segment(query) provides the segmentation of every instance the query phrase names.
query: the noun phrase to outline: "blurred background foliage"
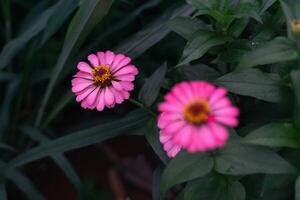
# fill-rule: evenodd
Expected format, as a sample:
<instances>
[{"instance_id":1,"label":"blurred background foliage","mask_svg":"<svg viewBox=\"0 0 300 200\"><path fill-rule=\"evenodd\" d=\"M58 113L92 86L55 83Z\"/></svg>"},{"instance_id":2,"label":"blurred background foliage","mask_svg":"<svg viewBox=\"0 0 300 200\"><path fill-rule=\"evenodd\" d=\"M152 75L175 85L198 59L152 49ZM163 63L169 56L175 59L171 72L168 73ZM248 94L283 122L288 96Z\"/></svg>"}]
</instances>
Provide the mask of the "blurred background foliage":
<instances>
[{"instance_id":1,"label":"blurred background foliage","mask_svg":"<svg viewBox=\"0 0 300 200\"><path fill-rule=\"evenodd\" d=\"M299 157L300 96L299 37L294 23L300 20L300 0L114 0L1 0L0 37L1 52L0 57L0 135L0 199L134 199L237 200L300 200ZM241 108L241 125L230 133L232 137L227 145L218 151L205 154L188 154L184 151L171 161L167 158L159 142L156 124L156 106L163 96L175 83L184 80L206 80L229 89L232 101ZM136 87L131 100L113 109L101 113L83 110L75 101L70 89L72 76L76 70L76 62L84 60L89 53L108 49L131 56L140 73L135 83Z\"/></svg>"}]
</instances>

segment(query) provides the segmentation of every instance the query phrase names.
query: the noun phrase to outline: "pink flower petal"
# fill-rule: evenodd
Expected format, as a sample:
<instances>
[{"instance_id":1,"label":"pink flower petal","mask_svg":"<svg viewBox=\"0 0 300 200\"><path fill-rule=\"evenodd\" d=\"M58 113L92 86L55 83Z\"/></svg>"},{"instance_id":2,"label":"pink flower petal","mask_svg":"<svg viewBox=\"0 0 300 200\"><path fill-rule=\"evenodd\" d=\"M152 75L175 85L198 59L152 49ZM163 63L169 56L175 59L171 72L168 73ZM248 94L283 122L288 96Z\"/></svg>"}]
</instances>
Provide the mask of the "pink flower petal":
<instances>
[{"instance_id":1,"label":"pink flower petal","mask_svg":"<svg viewBox=\"0 0 300 200\"><path fill-rule=\"evenodd\" d=\"M127 75L135 75L133 76L137 75L138 71L133 65L129 65L127 66L126 66L114 72L115 77L116 76Z\"/></svg>"},{"instance_id":2,"label":"pink flower petal","mask_svg":"<svg viewBox=\"0 0 300 200\"><path fill-rule=\"evenodd\" d=\"M177 145L174 145L167 153L167 155L171 158L175 157L180 151L181 150L181 146Z\"/></svg>"},{"instance_id":3,"label":"pink flower petal","mask_svg":"<svg viewBox=\"0 0 300 200\"><path fill-rule=\"evenodd\" d=\"M134 81L135 77L134 75L130 75L126 74L128 75L120 75L115 77L115 79L122 81Z\"/></svg>"},{"instance_id":4,"label":"pink flower petal","mask_svg":"<svg viewBox=\"0 0 300 200\"><path fill-rule=\"evenodd\" d=\"M116 69L119 64L125 57L125 55L121 54L117 54L115 57L115 58L112 64L111 63L111 67L112 71L116 70Z\"/></svg>"},{"instance_id":5,"label":"pink flower petal","mask_svg":"<svg viewBox=\"0 0 300 200\"><path fill-rule=\"evenodd\" d=\"M218 122L228 126L236 127L237 126L239 122L238 122L237 118L233 117L225 116L215 116L215 120Z\"/></svg>"},{"instance_id":6,"label":"pink flower petal","mask_svg":"<svg viewBox=\"0 0 300 200\"><path fill-rule=\"evenodd\" d=\"M232 105L228 98L224 97L222 98L217 101L213 103L210 103L210 108L211 106L212 111L215 111L219 109L224 109L222 108L228 107Z\"/></svg>"},{"instance_id":7,"label":"pink flower petal","mask_svg":"<svg viewBox=\"0 0 300 200\"><path fill-rule=\"evenodd\" d=\"M105 53L103 52L97 52L97 56L99 60L101 66L102 65L106 65L107 63L105 57Z\"/></svg>"},{"instance_id":8,"label":"pink flower petal","mask_svg":"<svg viewBox=\"0 0 300 200\"><path fill-rule=\"evenodd\" d=\"M93 76L89 73L84 72L80 71L76 73L73 77L77 78L81 78L91 80L93 80Z\"/></svg>"},{"instance_id":9,"label":"pink flower petal","mask_svg":"<svg viewBox=\"0 0 300 200\"><path fill-rule=\"evenodd\" d=\"M159 105L158 110L161 112L173 112L182 113L182 111L181 107L176 106L176 105L165 102L160 104Z\"/></svg>"},{"instance_id":10,"label":"pink flower petal","mask_svg":"<svg viewBox=\"0 0 300 200\"><path fill-rule=\"evenodd\" d=\"M97 99L97 96L100 89L100 87L97 87L94 91L89 94L86 100L88 105L91 106L94 104Z\"/></svg>"},{"instance_id":11,"label":"pink flower petal","mask_svg":"<svg viewBox=\"0 0 300 200\"><path fill-rule=\"evenodd\" d=\"M112 70L114 72L119 69L127 65L131 62L131 58L128 57L124 57L123 59L119 61L119 63L115 66L114 67Z\"/></svg>"},{"instance_id":12,"label":"pink flower petal","mask_svg":"<svg viewBox=\"0 0 300 200\"><path fill-rule=\"evenodd\" d=\"M88 57L89 62L95 67L99 66L99 62L98 57L94 54L90 54Z\"/></svg>"},{"instance_id":13,"label":"pink flower petal","mask_svg":"<svg viewBox=\"0 0 300 200\"><path fill-rule=\"evenodd\" d=\"M109 65L111 65L115 57L115 54L114 53L110 51L106 51L105 55L106 63Z\"/></svg>"},{"instance_id":14,"label":"pink flower petal","mask_svg":"<svg viewBox=\"0 0 300 200\"><path fill-rule=\"evenodd\" d=\"M105 106L104 93L104 89L102 89L99 94L99 98L98 102L97 107L96 107L98 111L103 111Z\"/></svg>"},{"instance_id":15,"label":"pink flower petal","mask_svg":"<svg viewBox=\"0 0 300 200\"><path fill-rule=\"evenodd\" d=\"M72 87L72 92L77 93L75 92L79 92L92 85L94 83L90 81L86 81L88 82L84 82L76 85Z\"/></svg>"},{"instance_id":16,"label":"pink flower petal","mask_svg":"<svg viewBox=\"0 0 300 200\"><path fill-rule=\"evenodd\" d=\"M120 82L114 81L112 81L112 85L114 88L115 89L119 91L123 90L123 88Z\"/></svg>"},{"instance_id":17,"label":"pink flower petal","mask_svg":"<svg viewBox=\"0 0 300 200\"><path fill-rule=\"evenodd\" d=\"M173 122L167 125L164 129L166 133L171 134L178 132L178 131L186 125L186 122L182 121L176 121L174 122Z\"/></svg>"},{"instance_id":18,"label":"pink flower petal","mask_svg":"<svg viewBox=\"0 0 300 200\"><path fill-rule=\"evenodd\" d=\"M224 144L227 140L229 136L227 129L222 126L217 124L218 123L209 123L209 125L208 125L212 132L212 133L217 140L219 145L217 146L223 146Z\"/></svg>"},{"instance_id":19,"label":"pink flower petal","mask_svg":"<svg viewBox=\"0 0 300 200\"><path fill-rule=\"evenodd\" d=\"M77 95L76 100L78 102L82 101L84 99L92 92L96 89L96 86L93 85L80 92L75 95Z\"/></svg>"},{"instance_id":20,"label":"pink flower petal","mask_svg":"<svg viewBox=\"0 0 300 200\"><path fill-rule=\"evenodd\" d=\"M133 90L134 88L134 84L131 82L123 81L119 83L122 85L122 86L124 90L129 91Z\"/></svg>"},{"instance_id":21,"label":"pink flower petal","mask_svg":"<svg viewBox=\"0 0 300 200\"><path fill-rule=\"evenodd\" d=\"M85 62L79 62L77 66L77 67L80 71L85 72L91 74L92 72L92 68Z\"/></svg>"},{"instance_id":22,"label":"pink flower petal","mask_svg":"<svg viewBox=\"0 0 300 200\"><path fill-rule=\"evenodd\" d=\"M201 136L201 138L203 142L207 148L208 149L213 149L217 148L217 143L215 138L213 134L210 129L209 129L207 125L203 125L200 129L199 133Z\"/></svg>"},{"instance_id":23,"label":"pink flower petal","mask_svg":"<svg viewBox=\"0 0 300 200\"><path fill-rule=\"evenodd\" d=\"M227 107L226 107L222 109L219 109L213 112L213 115L218 116L225 116L236 117L238 116L240 112L238 111L240 110L235 107L231 106Z\"/></svg>"},{"instance_id":24,"label":"pink flower petal","mask_svg":"<svg viewBox=\"0 0 300 200\"><path fill-rule=\"evenodd\" d=\"M175 143L179 144L184 147L186 147L190 145L193 141L193 137L191 125L186 125L174 135L173 139Z\"/></svg>"},{"instance_id":25,"label":"pink flower petal","mask_svg":"<svg viewBox=\"0 0 300 200\"><path fill-rule=\"evenodd\" d=\"M124 99L121 93L120 92L120 91L115 90L114 87L110 87L110 89L113 94L115 98L115 102L118 104L121 104L124 100Z\"/></svg>"},{"instance_id":26,"label":"pink flower petal","mask_svg":"<svg viewBox=\"0 0 300 200\"><path fill-rule=\"evenodd\" d=\"M227 93L227 90L223 88L217 88L210 97L209 99L209 103L212 104L216 103L219 99L223 98Z\"/></svg>"},{"instance_id":27,"label":"pink flower petal","mask_svg":"<svg viewBox=\"0 0 300 200\"><path fill-rule=\"evenodd\" d=\"M114 104L115 103L115 99L113 94L109 88L105 88L105 94L104 92L105 98L105 102L106 106L109 106Z\"/></svg>"}]
</instances>

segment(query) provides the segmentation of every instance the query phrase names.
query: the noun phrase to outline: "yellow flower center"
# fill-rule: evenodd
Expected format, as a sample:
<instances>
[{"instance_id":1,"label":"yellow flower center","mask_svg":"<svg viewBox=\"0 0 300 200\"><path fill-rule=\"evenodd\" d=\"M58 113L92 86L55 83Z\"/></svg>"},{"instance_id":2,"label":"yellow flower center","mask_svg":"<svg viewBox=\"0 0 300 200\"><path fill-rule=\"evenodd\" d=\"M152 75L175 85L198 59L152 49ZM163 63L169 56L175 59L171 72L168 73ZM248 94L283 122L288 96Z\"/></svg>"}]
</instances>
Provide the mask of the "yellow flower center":
<instances>
[{"instance_id":1,"label":"yellow flower center","mask_svg":"<svg viewBox=\"0 0 300 200\"><path fill-rule=\"evenodd\" d=\"M111 84L112 76L112 74L108 65L101 65L96 67L92 70L92 72L93 78L96 85L103 87L107 86Z\"/></svg>"},{"instance_id":2,"label":"yellow flower center","mask_svg":"<svg viewBox=\"0 0 300 200\"><path fill-rule=\"evenodd\" d=\"M199 98L197 99L196 99L187 104L184 108L184 116L185 120L195 125L198 125L206 121L210 112L210 109L207 100Z\"/></svg>"}]
</instances>

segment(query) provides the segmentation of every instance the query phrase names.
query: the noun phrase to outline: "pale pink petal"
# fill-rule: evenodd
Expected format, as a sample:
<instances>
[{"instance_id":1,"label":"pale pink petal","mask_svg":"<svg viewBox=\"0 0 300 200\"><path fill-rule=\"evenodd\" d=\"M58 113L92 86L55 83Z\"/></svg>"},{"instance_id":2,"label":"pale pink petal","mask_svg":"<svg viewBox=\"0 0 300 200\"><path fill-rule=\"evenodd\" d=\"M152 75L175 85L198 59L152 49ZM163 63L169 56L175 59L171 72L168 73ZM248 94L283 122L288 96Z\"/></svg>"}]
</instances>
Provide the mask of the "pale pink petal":
<instances>
[{"instance_id":1,"label":"pale pink petal","mask_svg":"<svg viewBox=\"0 0 300 200\"><path fill-rule=\"evenodd\" d=\"M176 106L176 105L164 102L164 103L159 104L158 110L161 112L173 112L182 113L182 111L181 107Z\"/></svg>"},{"instance_id":2,"label":"pale pink petal","mask_svg":"<svg viewBox=\"0 0 300 200\"><path fill-rule=\"evenodd\" d=\"M167 155L171 158L175 157L180 151L181 150L181 146L177 145L174 145L167 153Z\"/></svg>"},{"instance_id":3,"label":"pale pink petal","mask_svg":"<svg viewBox=\"0 0 300 200\"><path fill-rule=\"evenodd\" d=\"M72 82L72 86L75 86L79 84L86 83L93 83L93 81L91 80L80 78L73 78L71 82Z\"/></svg>"},{"instance_id":4,"label":"pale pink petal","mask_svg":"<svg viewBox=\"0 0 300 200\"><path fill-rule=\"evenodd\" d=\"M160 142L164 144L165 143L169 141L172 137L169 135L168 134L164 134L164 132L162 131L160 131L160 135L159 136Z\"/></svg>"},{"instance_id":5,"label":"pale pink petal","mask_svg":"<svg viewBox=\"0 0 300 200\"><path fill-rule=\"evenodd\" d=\"M213 111L217 111L216 110L231 106L232 105L228 98L224 97L219 100L213 103L210 103L210 106Z\"/></svg>"},{"instance_id":6,"label":"pale pink petal","mask_svg":"<svg viewBox=\"0 0 300 200\"><path fill-rule=\"evenodd\" d=\"M95 67L99 66L99 62L98 57L94 54L90 54L88 57L89 62Z\"/></svg>"},{"instance_id":7,"label":"pale pink petal","mask_svg":"<svg viewBox=\"0 0 300 200\"><path fill-rule=\"evenodd\" d=\"M193 139L192 129L191 125L187 125L185 126L174 135L173 139L175 143L179 144L184 147L186 147L193 143L194 142Z\"/></svg>"},{"instance_id":8,"label":"pale pink petal","mask_svg":"<svg viewBox=\"0 0 300 200\"><path fill-rule=\"evenodd\" d=\"M78 69L83 72L90 73L91 75L92 71L92 68L85 62L79 62L77 66Z\"/></svg>"},{"instance_id":9,"label":"pale pink petal","mask_svg":"<svg viewBox=\"0 0 300 200\"><path fill-rule=\"evenodd\" d=\"M129 99L130 94L128 93L130 92L125 91L121 91L122 95L124 99Z\"/></svg>"},{"instance_id":10,"label":"pale pink petal","mask_svg":"<svg viewBox=\"0 0 300 200\"><path fill-rule=\"evenodd\" d=\"M111 65L115 57L115 54L114 53L110 51L106 51L105 55L106 63L109 65Z\"/></svg>"},{"instance_id":11,"label":"pale pink petal","mask_svg":"<svg viewBox=\"0 0 300 200\"><path fill-rule=\"evenodd\" d=\"M186 124L186 122L182 121L176 121L174 122L173 122L167 125L164 129L166 132L166 133L170 134L171 133L175 133L185 126Z\"/></svg>"}]
</instances>

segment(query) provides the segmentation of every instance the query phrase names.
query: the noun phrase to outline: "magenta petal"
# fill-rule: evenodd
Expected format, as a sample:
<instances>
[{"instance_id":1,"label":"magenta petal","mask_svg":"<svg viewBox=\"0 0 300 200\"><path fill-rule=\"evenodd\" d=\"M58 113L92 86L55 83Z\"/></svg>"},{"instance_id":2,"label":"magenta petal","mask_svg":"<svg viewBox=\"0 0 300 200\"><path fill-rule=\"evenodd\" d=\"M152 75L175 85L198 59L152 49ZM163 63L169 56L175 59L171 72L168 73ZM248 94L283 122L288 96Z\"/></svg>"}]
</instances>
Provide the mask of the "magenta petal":
<instances>
[{"instance_id":1,"label":"magenta petal","mask_svg":"<svg viewBox=\"0 0 300 200\"><path fill-rule=\"evenodd\" d=\"M98 87L91 93L90 93L86 100L88 105L91 106L94 104L97 99L97 96L100 89L100 87Z\"/></svg>"},{"instance_id":2,"label":"magenta petal","mask_svg":"<svg viewBox=\"0 0 300 200\"><path fill-rule=\"evenodd\" d=\"M123 90L123 88L120 82L114 81L112 81L112 85L115 89L119 91Z\"/></svg>"},{"instance_id":3,"label":"magenta petal","mask_svg":"<svg viewBox=\"0 0 300 200\"><path fill-rule=\"evenodd\" d=\"M180 146L186 147L190 145L193 141L191 126L189 125L185 125L183 128L176 133L173 139L175 143L182 145Z\"/></svg>"},{"instance_id":4,"label":"magenta petal","mask_svg":"<svg viewBox=\"0 0 300 200\"><path fill-rule=\"evenodd\" d=\"M89 62L95 67L99 66L99 62L98 57L94 54L90 54L88 57Z\"/></svg>"},{"instance_id":5,"label":"magenta petal","mask_svg":"<svg viewBox=\"0 0 300 200\"><path fill-rule=\"evenodd\" d=\"M110 51L106 51L105 55L106 63L109 65L111 65L115 57L115 54L114 53Z\"/></svg>"},{"instance_id":6,"label":"magenta petal","mask_svg":"<svg viewBox=\"0 0 300 200\"><path fill-rule=\"evenodd\" d=\"M76 101L79 102L86 98L91 92L95 90L96 86L92 86L94 85L91 86L82 91L78 93L76 93L77 97L76 96Z\"/></svg>"},{"instance_id":7,"label":"magenta petal","mask_svg":"<svg viewBox=\"0 0 300 200\"><path fill-rule=\"evenodd\" d=\"M115 102L118 104L121 104L124 100L123 96L122 95L119 91L115 90L114 87L110 87L110 89L113 94L115 98Z\"/></svg>"},{"instance_id":8,"label":"magenta petal","mask_svg":"<svg viewBox=\"0 0 300 200\"><path fill-rule=\"evenodd\" d=\"M100 111L104 110L105 105L104 94L104 89L102 89L99 94L99 101L97 105L97 110Z\"/></svg>"},{"instance_id":9,"label":"magenta petal","mask_svg":"<svg viewBox=\"0 0 300 200\"><path fill-rule=\"evenodd\" d=\"M114 104L115 103L115 99L113 94L109 88L107 88L109 87L105 88L105 94L104 92L105 98L105 103L109 108L109 106Z\"/></svg>"},{"instance_id":10,"label":"magenta petal","mask_svg":"<svg viewBox=\"0 0 300 200\"><path fill-rule=\"evenodd\" d=\"M123 81L119 83L121 84L123 89L129 91L133 90L134 88L134 84L131 82L130 82Z\"/></svg>"},{"instance_id":11,"label":"magenta petal","mask_svg":"<svg viewBox=\"0 0 300 200\"><path fill-rule=\"evenodd\" d=\"M209 129L207 125L203 125L200 129L200 133L203 143L205 143L205 146L209 149L213 149L217 148L217 145L216 140L213 134L210 129Z\"/></svg>"},{"instance_id":12,"label":"magenta petal","mask_svg":"<svg viewBox=\"0 0 300 200\"><path fill-rule=\"evenodd\" d=\"M105 53L103 52L97 52L97 56L99 60L101 66L102 65L106 65L107 63L105 57Z\"/></svg>"},{"instance_id":13,"label":"magenta petal","mask_svg":"<svg viewBox=\"0 0 300 200\"><path fill-rule=\"evenodd\" d=\"M121 54L117 54L115 57L115 58L111 66L112 71L116 70L118 65L119 65L119 64L125 57L125 55Z\"/></svg>"},{"instance_id":14,"label":"magenta petal","mask_svg":"<svg viewBox=\"0 0 300 200\"><path fill-rule=\"evenodd\" d=\"M209 123L209 127L211 130L211 131L216 139L218 140L219 144L224 144L227 140L229 136L227 129L222 126L217 124L218 123Z\"/></svg>"},{"instance_id":15,"label":"magenta petal","mask_svg":"<svg viewBox=\"0 0 300 200\"><path fill-rule=\"evenodd\" d=\"M171 158L175 157L180 151L181 150L181 146L177 145L174 145L167 153L167 155Z\"/></svg>"},{"instance_id":16,"label":"magenta petal","mask_svg":"<svg viewBox=\"0 0 300 200\"><path fill-rule=\"evenodd\" d=\"M216 103L217 101L225 96L227 92L227 90L223 88L217 88L210 97L209 99L209 103L212 104Z\"/></svg>"},{"instance_id":17,"label":"magenta petal","mask_svg":"<svg viewBox=\"0 0 300 200\"><path fill-rule=\"evenodd\" d=\"M228 116L215 116L215 120L218 122L228 126L236 127L238 125L238 121L237 118Z\"/></svg>"},{"instance_id":18,"label":"magenta petal","mask_svg":"<svg viewBox=\"0 0 300 200\"><path fill-rule=\"evenodd\" d=\"M92 68L85 62L79 62L77 66L77 67L80 71L88 73L92 73Z\"/></svg>"},{"instance_id":19,"label":"magenta petal","mask_svg":"<svg viewBox=\"0 0 300 200\"><path fill-rule=\"evenodd\" d=\"M72 92L76 93L81 91L90 86L94 83L90 81L87 81L76 85L72 87Z\"/></svg>"},{"instance_id":20,"label":"magenta petal","mask_svg":"<svg viewBox=\"0 0 300 200\"><path fill-rule=\"evenodd\" d=\"M217 110L213 112L213 115L218 116L225 116L236 117L238 116L240 112L239 113L239 109L236 109L238 108L231 106L227 106L229 107L226 107L222 109Z\"/></svg>"}]
</instances>

